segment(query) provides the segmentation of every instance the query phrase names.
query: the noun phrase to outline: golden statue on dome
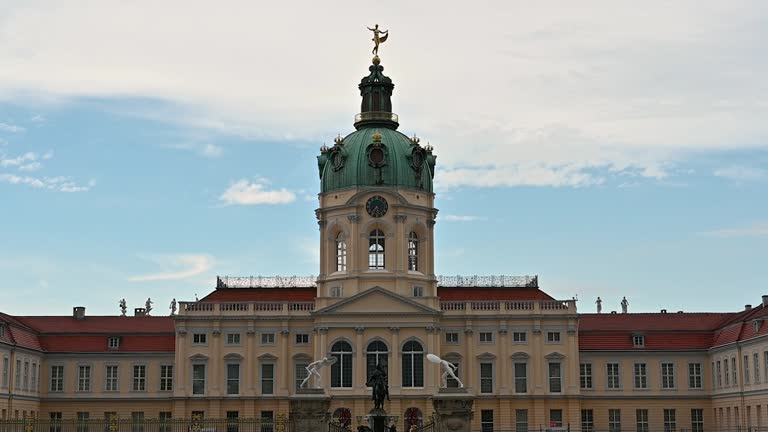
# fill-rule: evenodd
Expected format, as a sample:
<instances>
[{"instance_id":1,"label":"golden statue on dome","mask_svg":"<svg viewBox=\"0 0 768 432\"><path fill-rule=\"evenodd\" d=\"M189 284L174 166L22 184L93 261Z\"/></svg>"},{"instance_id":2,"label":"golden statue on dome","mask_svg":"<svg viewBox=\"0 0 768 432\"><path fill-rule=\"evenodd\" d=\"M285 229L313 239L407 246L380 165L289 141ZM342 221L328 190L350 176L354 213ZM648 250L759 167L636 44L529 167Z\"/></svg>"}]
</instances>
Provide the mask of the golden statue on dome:
<instances>
[{"instance_id":1,"label":"golden statue on dome","mask_svg":"<svg viewBox=\"0 0 768 432\"><path fill-rule=\"evenodd\" d=\"M388 30L380 30L377 23L374 28L369 28L367 29L373 32L373 36L372 40L374 43L374 47L371 53L377 56L379 47L379 44L385 42L388 36Z\"/></svg>"}]
</instances>

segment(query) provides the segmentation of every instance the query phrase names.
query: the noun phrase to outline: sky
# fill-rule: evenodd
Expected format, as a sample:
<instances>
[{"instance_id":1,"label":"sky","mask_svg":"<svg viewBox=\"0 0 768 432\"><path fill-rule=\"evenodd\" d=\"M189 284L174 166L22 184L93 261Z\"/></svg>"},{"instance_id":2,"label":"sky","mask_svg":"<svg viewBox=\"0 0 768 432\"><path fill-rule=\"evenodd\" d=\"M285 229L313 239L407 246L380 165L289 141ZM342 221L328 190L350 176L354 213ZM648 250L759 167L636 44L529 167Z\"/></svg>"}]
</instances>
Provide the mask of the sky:
<instances>
[{"instance_id":1,"label":"sky","mask_svg":"<svg viewBox=\"0 0 768 432\"><path fill-rule=\"evenodd\" d=\"M400 115L400 130L434 146L437 156L435 249L437 274L538 275L542 290L559 299L579 298L579 311L594 312L596 296L603 298L603 311L617 310L624 295L631 311L736 311L768 294L768 61L768 1L578 1L388 2L385 7L354 2L150 1L0 1L0 311L17 315L70 314L72 306L86 306L89 314L118 314L118 300L125 297L129 308L140 307L151 296L157 314L166 314L170 300L188 301L214 290L216 275L317 275L319 240L315 216L319 186L316 159L320 147L349 132L360 104L357 83L367 73L372 49L368 28L377 23L391 34L379 51L386 74L394 80L393 110Z\"/></svg>"}]
</instances>

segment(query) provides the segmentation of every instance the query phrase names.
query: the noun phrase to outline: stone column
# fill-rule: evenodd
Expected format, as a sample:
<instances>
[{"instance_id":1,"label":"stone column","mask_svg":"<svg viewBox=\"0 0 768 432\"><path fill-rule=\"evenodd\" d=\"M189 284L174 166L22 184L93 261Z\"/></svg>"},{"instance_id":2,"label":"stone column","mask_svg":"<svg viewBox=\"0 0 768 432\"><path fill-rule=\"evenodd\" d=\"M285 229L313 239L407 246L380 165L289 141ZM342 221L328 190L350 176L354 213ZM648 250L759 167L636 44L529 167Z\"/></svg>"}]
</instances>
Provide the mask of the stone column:
<instances>
[{"instance_id":1,"label":"stone column","mask_svg":"<svg viewBox=\"0 0 768 432\"><path fill-rule=\"evenodd\" d=\"M394 269L397 272L407 272L408 267L407 242L407 233L405 229L405 222L407 219L407 215L394 215L394 219L396 223L395 230L395 243L394 245L396 249L396 265Z\"/></svg>"},{"instance_id":2,"label":"stone column","mask_svg":"<svg viewBox=\"0 0 768 432\"><path fill-rule=\"evenodd\" d=\"M440 356L439 350L436 352L435 336L437 332L436 326L430 325L426 327L427 334L426 339L427 345L426 352ZM434 370L439 368L432 367L432 364L428 362L425 357L425 386L429 391L434 387L436 382Z\"/></svg>"},{"instance_id":3,"label":"stone column","mask_svg":"<svg viewBox=\"0 0 768 432\"><path fill-rule=\"evenodd\" d=\"M508 331L506 326L500 329L498 333L500 350L499 360L497 366L498 370L498 382L497 386L498 390L498 394L506 394L508 390L507 376L509 364L508 341Z\"/></svg>"},{"instance_id":4,"label":"stone column","mask_svg":"<svg viewBox=\"0 0 768 432\"><path fill-rule=\"evenodd\" d=\"M355 328L356 333L355 346L355 358L353 370L354 371L354 379L356 383L355 387L359 390L364 390L366 386L366 380L367 382L365 359L364 355L365 351L364 340L363 334L364 336L365 327L360 326Z\"/></svg>"},{"instance_id":5,"label":"stone column","mask_svg":"<svg viewBox=\"0 0 768 432\"><path fill-rule=\"evenodd\" d=\"M250 371L246 374L247 380L247 390L249 395L255 395L256 383L258 374L257 369L258 366L255 352L256 348L255 337L255 329L252 323L249 322L246 332L246 360L246 369Z\"/></svg>"},{"instance_id":6,"label":"stone column","mask_svg":"<svg viewBox=\"0 0 768 432\"><path fill-rule=\"evenodd\" d=\"M212 334L210 357L210 368L207 372L210 382L209 387L211 396L215 397L220 396L222 392L220 387L224 373L224 371L221 365L221 332L218 326L220 324L215 322Z\"/></svg>"},{"instance_id":7,"label":"stone column","mask_svg":"<svg viewBox=\"0 0 768 432\"><path fill-rule=\"evenodd\" d=\"M289 354L290 337L290 332L288 328L284 328L280 330L281 340L281 358L277 366L280 373L280 393L284 395L289 395L289 371L291 368L291 362Z\"/></svg>"},{"instance_id":8,"label":"stone column","mask_svg":"<svg viewBox=\"0 0 768 432\"><path fill-rule=\"evenodd\" d=\"M322 393L322 389L301 389L297 391L297 395L291 398L289 413L289 418L292 424L290 430L292 432L315 432L328 430L328 424L331 418L330 411L330 398Z\"/></svg>"},{"instance_id":9,"label":"stone column","mask_svg":"<svg viewBox=\"0 0 768 432\"><path fill-rule=\"evenodd\" d=\"M400 389L402 384L401 369L399 338L399 327L390 327L391 335L391 358L388 365L388 369L390 392L392 395L401 393Z\"/></svg>"},{"instance_id":10,"label":"stone column","mask_svg":"<svg viewBox=\"0 0 768 432\"><path fill-rule=\"evenodd\" d=\"M315 348L316 356L314 360L318 360L324 357L327 353L327 337L328 327L318 327L317 330L320 336L318 346ZM320 370L321 378L324 387L330 387L330 367L325 367Z\"/></svg>"},{"instance_id":11,"label":"stone column","mask_svg":"<svg viewBox=\"0 0 768 432\"><path fill-rule=\"evenodd\" d=\"M361 261L363 252L368 250L367 241L367 232L365 235L361 235L359 225L361 217L357 215L348 215L347 218L349 222L348 228L349 230L349 238L347 241L347 268L348 273L359 272L362 266L366 261Z\"/></svg>"},{"instance_id":12,"label":"stone column","mask_svg":"<svg viewBox=\"0 0 768 432\"><path fill-rule=\"evenodd\" d=\"M473 330L470 328L466 328L464 332L465 338L465 358L463 364L463 371L460 371L459 377L466 387L475 388L475 382L477 381L474 374L475 359L474 348L475 343Z\"/></svg>"}]
</instances>

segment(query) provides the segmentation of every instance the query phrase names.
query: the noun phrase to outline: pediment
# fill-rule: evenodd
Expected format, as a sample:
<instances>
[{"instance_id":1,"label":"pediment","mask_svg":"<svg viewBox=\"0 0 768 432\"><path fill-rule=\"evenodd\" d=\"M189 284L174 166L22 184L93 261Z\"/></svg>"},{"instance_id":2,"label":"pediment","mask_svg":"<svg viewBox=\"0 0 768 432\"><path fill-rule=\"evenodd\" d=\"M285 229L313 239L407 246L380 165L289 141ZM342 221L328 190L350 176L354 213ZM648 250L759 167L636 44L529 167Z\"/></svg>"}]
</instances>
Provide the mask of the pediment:
<instances>
[{"instance_id":1,"label":"pediment","mask_svg":"<svg viewBox=\"0 0 768 432\"><path fill-rule=\"evenodd\" d=\"M440 313L440 312L410 299L391 292L380 287L374 287L365 291L326 307L315 312L316 315L333 314L353 314L376 315L403 314L426 314L435 315Z\"/></svg>"}]
</instances>

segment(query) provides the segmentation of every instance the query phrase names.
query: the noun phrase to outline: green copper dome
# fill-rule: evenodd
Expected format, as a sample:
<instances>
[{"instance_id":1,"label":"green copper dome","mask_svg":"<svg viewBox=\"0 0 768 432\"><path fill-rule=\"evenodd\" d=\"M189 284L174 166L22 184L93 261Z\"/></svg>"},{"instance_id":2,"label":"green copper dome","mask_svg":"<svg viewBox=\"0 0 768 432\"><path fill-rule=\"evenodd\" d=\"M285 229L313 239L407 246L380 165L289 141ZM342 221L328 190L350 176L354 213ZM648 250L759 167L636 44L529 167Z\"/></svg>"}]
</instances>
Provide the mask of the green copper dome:
<instances>
[{"instance_id":1,"label":"green copper dome","mask_svg":"<svg viewBox=\"0 0 768 432\"><path fill-rule=\"evenodd\" d=\"M362 79L359 88L362 96L361 113L355 116L355 126L358 130L342 138L338 136L333 147L322 147L318 160L318 167L321 181L321 193L345 188L371 186L389 186L411 188L432 192L436 156L432 152L431 146L421 146L417 137L410 138L396 130L399 125L397 115L391 112L391 96L394 85L390 79L382 74L383 68L379 63L378 57L374 57L373 65L369 67L370 74Z\"/></svg>"}]
</instances>

